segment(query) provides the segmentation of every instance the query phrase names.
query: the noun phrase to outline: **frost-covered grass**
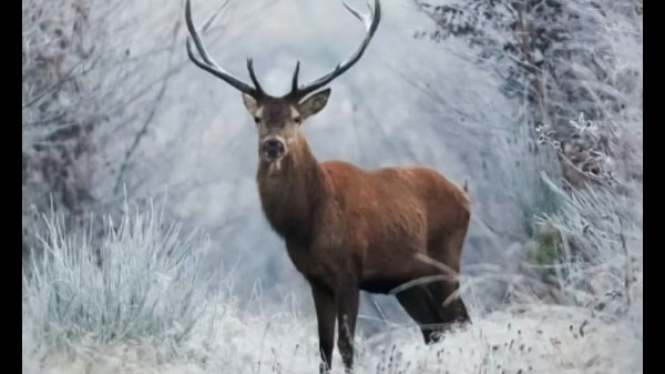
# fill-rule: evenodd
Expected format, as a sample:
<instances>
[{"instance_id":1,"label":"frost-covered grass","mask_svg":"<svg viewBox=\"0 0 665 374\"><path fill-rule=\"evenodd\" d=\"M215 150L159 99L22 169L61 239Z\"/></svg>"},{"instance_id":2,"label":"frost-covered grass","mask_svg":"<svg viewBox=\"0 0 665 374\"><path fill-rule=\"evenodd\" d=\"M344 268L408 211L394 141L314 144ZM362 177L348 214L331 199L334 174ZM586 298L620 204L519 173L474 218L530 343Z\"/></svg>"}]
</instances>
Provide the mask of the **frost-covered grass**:
<instances>
[{"instance_id":1,"label":"frost-covered grass","mask_svg":"<svg viewBox=\"0 0 665 374\"><path fill-rule=\"evenodd\" d=\"M166 225L161 218L162 213L152 208L142 212L129 212L118 222L106 219L103 240L92 241L88 230L80 235L65 233L63 221L56 216L45 219L44 231L38 239L40 245L23 268L23 315L30 334L48 347L76 351L85 342L96 344L111 344L137 339L157 340L174 344L187 337L206 304L205 285L199 274L208 244L194 235L184 236L176 225Z\"/></svg>"},{"instance_id":2,"label":"frost-covered grass","mask_svg":"<svg viewBox=\"0 0 665 374\"><path fill-rule=\"evenodd\" d=\"M411 326L397 326L369 339L358 340L357 373L568 373L641 373L641 341L630 324L623 322L608 323L582 309L554 307L540 307L525 311L507 310L476 318L475 322L468 329L451 332L442 343L428 347L423 345L420 334ZM24 372L31 373L192 373L312 373L317 371L316 332L313 317L304 318L289 314L265 316L246 316L239 310L229 304L203 319L216 321L213 328L204 323L194 336L177 348L130 342L112 346L99 346L84 355L69 357L41 350L26 356L24 341ZM339 355L335 351L334 372L342 373Z\"/></svg>"},{"instance_id":3,"label":"frost-covered grass","mask_svg":"<svg viewBox=\"0 0 665 374\"><path fill-rule=\"evenodd\" d=\"M57 220L49 220L41 241L44 255L34 259L24 271L23 294L23 373L310 373L318 371L315 316L293 307L244 309L231 296L209 295L199 272L206 244L193 238L182 240L176 226L165 226L155 209L146 212L127 214L117 226L108 221L106 235L99 243L103 266L98 267L91 251L91 240L65 236ZM572 299L559 305L546 305L522 295L526 301L486 314L474 313L473 286L468 286L463 296L471 305L473 324L463 329L454 329L441 343L426 347L415 325L387 324L383 333L357 340L357 373L637 373L642 371L642 259L641 234L635 225L620 224L618 218L601 220L590 218L584 213L599 214L618 204L625 208L627 203L599 195L590 195L569 200L561 216L546 218L573 238L589 241L581 244L594 251L594 261L578 262L572 254L556 266L560 291ZM339 356L335 350L334 372L342 372ZM594 236L587 237L590 230L578 215L593 223ZM625 240L611 236L615 231L625 233ZM311 302L308 295L301 295L302 302Z\"/></svg>"}]
</instances>

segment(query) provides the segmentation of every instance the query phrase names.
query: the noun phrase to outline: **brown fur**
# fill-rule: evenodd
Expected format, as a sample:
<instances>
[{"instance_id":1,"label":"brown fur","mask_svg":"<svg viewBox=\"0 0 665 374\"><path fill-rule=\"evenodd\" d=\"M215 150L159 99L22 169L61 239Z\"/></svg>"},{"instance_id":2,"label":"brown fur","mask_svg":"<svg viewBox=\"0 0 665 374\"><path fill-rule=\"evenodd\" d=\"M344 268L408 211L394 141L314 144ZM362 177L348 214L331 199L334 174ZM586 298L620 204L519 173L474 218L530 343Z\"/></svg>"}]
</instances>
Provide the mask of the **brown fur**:
<instances>
[{"instance_id":1,"label":"brown fur","mask_svg":"<svg viewBox=\"0 0 665 374\"><path fill-rule=\"evenodd\" d=\"M288 154L282 159L278 171L274 162L260 160L257 178L263 210L270 225L285 241L288 254L298 271L304 275L311 285L317 311L322 358L325 363L331 363L335 319L337 315L339 328L338 346L348 369L352 364L352 343L358 307L359 290L377 293L386 293L403 283L425 276L441 274L441 270L415 258L415 254L423 254L448 266L459 274L462 248L470 217L469 203L463 191L435 171L425 168L386 168L373 171L364 171L351 164L339 161L317 162L302 135L298 133L291 142ZM414 287L397 294L397 298L412 318L421 325L425 342L432 342L432 332L441 331L441 326L424 326L433 324L446 325L456 320L469 321L462 299L457 298L447 307L443 306L444 300L458 289L458 284L438 282ZM348 330L343 330L343 315L347 318Z\"/></svg>"}]
</instances>

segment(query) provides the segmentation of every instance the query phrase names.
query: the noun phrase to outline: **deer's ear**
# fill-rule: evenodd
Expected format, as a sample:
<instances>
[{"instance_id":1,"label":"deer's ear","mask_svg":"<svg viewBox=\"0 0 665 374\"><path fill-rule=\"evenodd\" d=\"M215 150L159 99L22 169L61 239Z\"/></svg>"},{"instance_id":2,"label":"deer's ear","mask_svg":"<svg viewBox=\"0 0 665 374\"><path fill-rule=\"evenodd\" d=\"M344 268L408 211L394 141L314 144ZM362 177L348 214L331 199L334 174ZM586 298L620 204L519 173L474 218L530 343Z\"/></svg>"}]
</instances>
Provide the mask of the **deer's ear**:
<instances>
[{"instance_id":1,"label":"deer's ear","mask_svg":"<svg viewBox=\"0 0 665 374\"><path fill-rule=\"evenodd\" d=\"M244 93L243 92L242 99L243 97L243 102L246 108L249 112L250 114L255 115L258 110L259 107L258 102L255 98L248 94Z\"/></svg>"},{"instance_id":2,"label":"deer's ear","mask_svg":"<svg viewBox=\"0 0 665 374\"><path fill-rule=\"evenodd\" d=\"M326 105L331 92L331 88L328 88L306 98L302 101L298 105L301 117L304 119L320 112Z\"/></svg>"}]
</instances>

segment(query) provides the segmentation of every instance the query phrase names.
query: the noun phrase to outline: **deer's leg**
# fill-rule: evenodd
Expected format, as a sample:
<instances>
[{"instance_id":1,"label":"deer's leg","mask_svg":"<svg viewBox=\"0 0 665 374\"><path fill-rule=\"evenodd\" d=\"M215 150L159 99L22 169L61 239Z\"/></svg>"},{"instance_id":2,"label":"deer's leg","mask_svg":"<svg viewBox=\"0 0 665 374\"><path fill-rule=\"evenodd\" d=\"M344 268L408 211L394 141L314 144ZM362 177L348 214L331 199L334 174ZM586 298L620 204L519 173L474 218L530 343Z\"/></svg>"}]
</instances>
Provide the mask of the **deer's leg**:
<instances>
[{"instance_id":1,"label":"deer's leg","mask_svg":"<svg viewBox=\"0 0 665 374\"><path fill-rule=\"evenodd\" d=\"M317 317L319 341L319 347L321 358L320 373L326 373L330 370L332 363L332 358L334 339L334 332L336 311L335 296L332 292L325 288L312 284L311 286Z\"/></svg>"},{"instance_id":2,"label":"deer's leg","mask_svg":"<svg viewBox=\"0 0 665 374\"><path fill-rule=\"evenodd\" d=\"M456 282L452 283L442 282L437 282L427 285L427 287L431 293L438 309L438 311L442 318L442 323L449 324L456 322L471 322L465 305L458 293L459 286Z\"/></svg>"},{"instance_id":3,"label":"deer's leg","mask_svg":"<svg viewBox=\"0 0 665 374\"><path fill-rule=\"evenodd\" d=\"M441 319L434 307L432 297L426 287L418 285L399 292L396 296L399 302L412 319L419 324L425 343L429 344L435 341L439 329L438 324L441 324Z\"/></svg>"},{"instance_id":4,"label":"deer's leg","mask_svg":"<svg viewBox=\"0 0 665 374\"><path fill-rule=\"evenodd\" d=\"M337 313L338 321L338 346L347 374L352 371L354 355L354 340L356 323L359 306L359 289L356 283L346 282L338 291L338 309Z\"/></svg>"},{"instance_id":5,"label":"deer's leg","mask_svg":"<svg viewBox=\"0 0 665 374\"><path fill-rule=\"evenodd\" d=\"M451 279L429 283L426 286L432 295L438 312L442 319L442 323L449 325L454 322L471 322L465 305L459 294L459 281ZM443 263L459 275L461 263L461 253L466 233L466 229L461 229L448 237L434 242L430 250L433 258L438 261Z\"/></svg>"}]
</instances>

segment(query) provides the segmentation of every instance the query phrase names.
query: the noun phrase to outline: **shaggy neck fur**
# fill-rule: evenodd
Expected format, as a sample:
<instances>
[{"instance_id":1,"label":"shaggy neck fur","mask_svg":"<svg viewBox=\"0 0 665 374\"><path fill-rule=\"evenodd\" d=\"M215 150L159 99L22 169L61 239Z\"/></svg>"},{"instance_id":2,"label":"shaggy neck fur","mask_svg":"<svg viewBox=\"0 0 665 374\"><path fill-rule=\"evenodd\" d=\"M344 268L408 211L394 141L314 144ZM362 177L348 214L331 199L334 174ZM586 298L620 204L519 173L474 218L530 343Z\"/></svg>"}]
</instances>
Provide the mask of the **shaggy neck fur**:
<instances>
[{"instance_id":1,"label":"shaggy neck fur","mask_svg":"<svg viewBox=\"0 0 665 374\"><path fill-rule=\"evenodd\" d=\"M285 157L277 162L260 161L257 175L257 179L262 206L265 215L272 228L283 238L293 243L307 245L310 241L311 226L315 224L315 217L320 208L327 194L325 186L323 170L311 152L304 138L299 134L296 140L289 147L289 151Z\"/></svg>"}]
</instances>

